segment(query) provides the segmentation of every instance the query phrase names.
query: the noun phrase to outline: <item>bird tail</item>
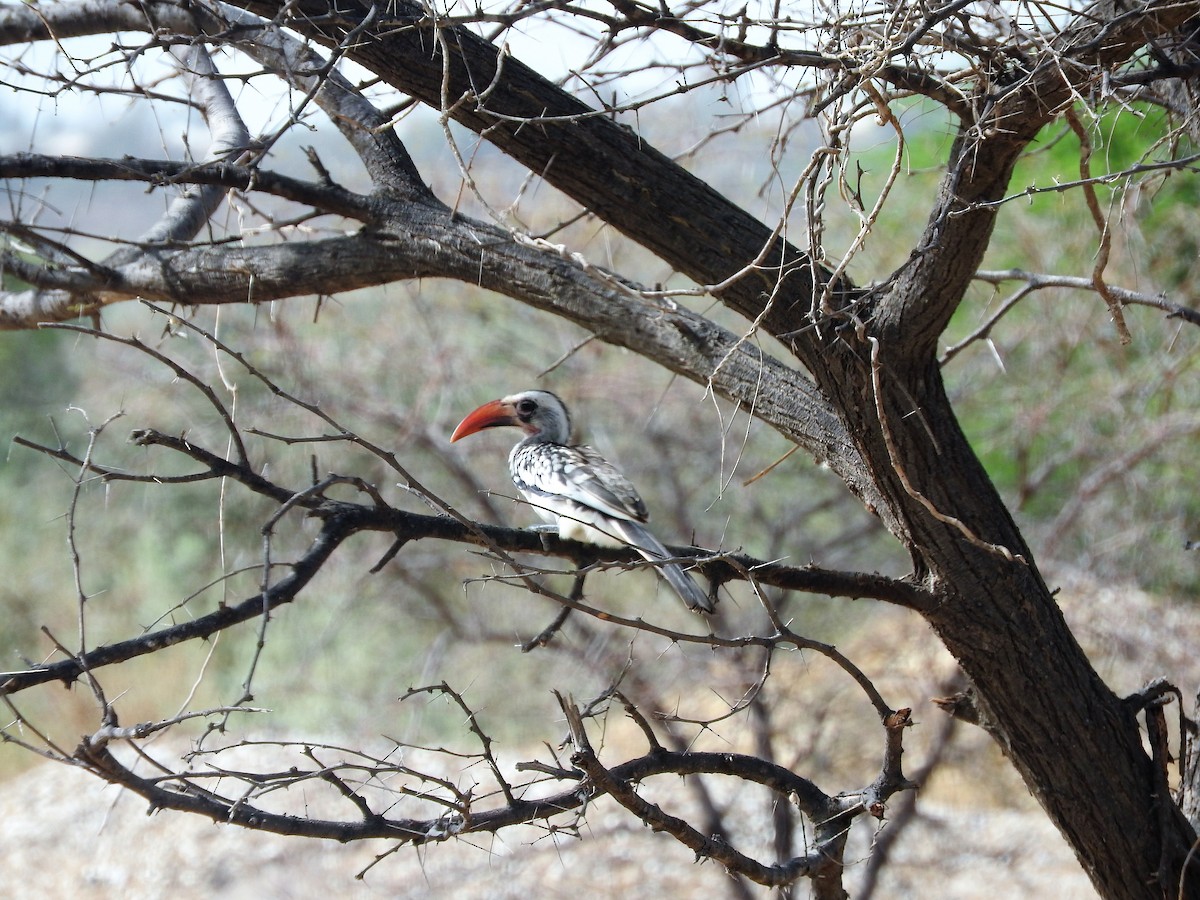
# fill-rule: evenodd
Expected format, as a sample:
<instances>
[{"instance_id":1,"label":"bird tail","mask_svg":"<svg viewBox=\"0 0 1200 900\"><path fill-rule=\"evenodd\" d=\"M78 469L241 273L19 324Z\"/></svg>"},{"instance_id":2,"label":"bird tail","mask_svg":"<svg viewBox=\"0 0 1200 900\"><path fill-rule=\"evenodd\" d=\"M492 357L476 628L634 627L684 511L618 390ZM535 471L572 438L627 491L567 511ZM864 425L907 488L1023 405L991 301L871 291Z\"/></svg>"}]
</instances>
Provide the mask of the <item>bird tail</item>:
<instances>
[{"instance_id":1,"label":"bird tail","mask_svg":"<svg viewBox=\"0 0 1200 900\"><path fill-rule=\"evenodd\" d=\"M713 613L715 608L712 600L689 574L676 563L666 563L655 567L690 609L708 614ZM673 556L654 535L639 523L625 520L614 520L613 524L619 532L622 539L635 548L643 557L652 562L669 559Z\"/></svg>"}]
</instances>

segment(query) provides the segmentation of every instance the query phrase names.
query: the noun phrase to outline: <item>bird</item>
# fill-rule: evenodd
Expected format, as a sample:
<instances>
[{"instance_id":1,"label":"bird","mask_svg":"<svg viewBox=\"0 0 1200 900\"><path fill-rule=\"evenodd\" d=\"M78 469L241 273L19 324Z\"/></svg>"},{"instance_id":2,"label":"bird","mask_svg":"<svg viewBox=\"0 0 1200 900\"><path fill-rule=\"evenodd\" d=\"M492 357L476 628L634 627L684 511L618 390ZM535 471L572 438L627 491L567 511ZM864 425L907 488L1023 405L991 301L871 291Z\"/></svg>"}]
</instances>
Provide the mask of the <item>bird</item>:
<instances>
[{"instance_id":1,"label":"bird","mask_svg":"<svg viewBox=\"0 0 1200 900\"><path fill-rule=\"evenodd\" d=\"M491 427L516 426L525 436L510 450L509 471L515 486L543 520L557 526L558 537L608 546L632 546L644 559L657 564L657 570L691 610L706 614L714 612L713 600L677 562L663 562L674 555L645 527L649 517L645 504L629 480L591 446L571 443L571 417L564 402L551 391L528 390L485 403L467 415L451 434L451 443Z\"/></svg>"}]
</instances>

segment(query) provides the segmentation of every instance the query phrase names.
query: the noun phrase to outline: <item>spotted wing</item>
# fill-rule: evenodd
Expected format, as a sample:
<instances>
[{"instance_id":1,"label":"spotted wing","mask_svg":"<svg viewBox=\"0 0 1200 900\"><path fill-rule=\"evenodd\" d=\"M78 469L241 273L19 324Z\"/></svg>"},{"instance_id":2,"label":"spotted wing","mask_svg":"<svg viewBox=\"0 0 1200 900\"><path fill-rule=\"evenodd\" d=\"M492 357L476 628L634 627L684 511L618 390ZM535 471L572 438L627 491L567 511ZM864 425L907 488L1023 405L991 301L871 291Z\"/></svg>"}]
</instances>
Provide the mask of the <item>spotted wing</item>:
<instances>
[{"instance_id":1,"label":"spotted wing","mask_svg":"<svg viewBox=\"0 0 1200 900\"><path fill-rule=\"evenodd\" d=\"M510 460L513 479L519 489L540 496L569 501L612 518L641 522L647 521L647 510L636 490L624 475L592 448L585 446L569 446L558 444L539 443L518 447Z\"/></svg>"}]
</instances>

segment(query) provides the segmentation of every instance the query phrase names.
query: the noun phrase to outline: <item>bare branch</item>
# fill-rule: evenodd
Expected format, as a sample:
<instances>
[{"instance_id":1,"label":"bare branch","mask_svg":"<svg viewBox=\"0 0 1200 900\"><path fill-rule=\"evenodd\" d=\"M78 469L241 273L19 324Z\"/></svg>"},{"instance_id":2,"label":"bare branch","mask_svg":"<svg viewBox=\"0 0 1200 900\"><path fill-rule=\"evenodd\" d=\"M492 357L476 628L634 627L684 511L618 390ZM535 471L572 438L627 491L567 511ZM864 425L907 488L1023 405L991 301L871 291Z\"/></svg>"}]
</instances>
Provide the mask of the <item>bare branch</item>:
<instances>
[{"instance_id":1,"label":"bare branch","mask_svg":"<svg viewBox=\"0 0 1200 900\"><path fill-rule=\"evenodd\" d=\"M223 81L219 78L208 51L197 44L185 52L176 51L179 62L192 74L193 92L211 129L211 142L201 164L219 163L228 160L235 161L245 153L250 143L250 136ZM190 241L198 235L223 201L225 192L218 184L187 188L172 203L161 218L134 242L142 247L126 247L118 250L100 263L106 268L111 268L132 260L148 245L175 244Z\"/></svg>"}]
</instances>

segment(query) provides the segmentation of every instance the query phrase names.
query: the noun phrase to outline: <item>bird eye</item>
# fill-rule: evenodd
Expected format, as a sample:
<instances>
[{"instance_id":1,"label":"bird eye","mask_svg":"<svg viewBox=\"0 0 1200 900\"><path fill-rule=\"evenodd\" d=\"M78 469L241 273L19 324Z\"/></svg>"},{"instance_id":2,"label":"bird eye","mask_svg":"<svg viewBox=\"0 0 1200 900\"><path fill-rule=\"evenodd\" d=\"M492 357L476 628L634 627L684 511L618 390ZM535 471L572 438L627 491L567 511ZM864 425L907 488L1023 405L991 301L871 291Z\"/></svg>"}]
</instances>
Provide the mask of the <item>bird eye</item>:
<instances>
[{"instance_id":1,"label":"bird eye","mask_svg":"<svg viewBox=\"0 0 1200 900\"><path fill-rule=\"evenodd\" d=\"M518 402L516 407L518 414L522 417L527 417L532 415L538 408L536 402L531 399L523 399Z\"/></svg>"}]
</instances>

